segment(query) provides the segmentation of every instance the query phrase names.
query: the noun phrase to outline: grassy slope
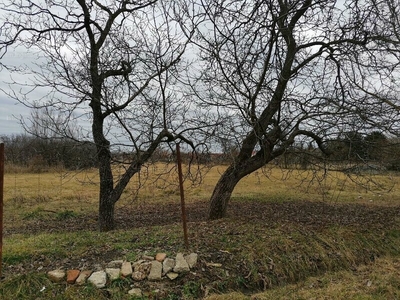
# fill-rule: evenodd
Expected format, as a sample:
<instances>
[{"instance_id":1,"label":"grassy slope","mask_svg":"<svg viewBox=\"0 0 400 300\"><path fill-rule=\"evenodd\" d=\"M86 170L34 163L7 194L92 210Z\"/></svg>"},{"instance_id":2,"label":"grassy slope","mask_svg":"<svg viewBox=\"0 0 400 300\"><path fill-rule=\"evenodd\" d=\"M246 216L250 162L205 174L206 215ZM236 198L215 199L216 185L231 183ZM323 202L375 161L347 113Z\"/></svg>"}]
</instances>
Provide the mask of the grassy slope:
<instances>
[{"instance_id":1,"label":"grassy slope","mask_svg":"<svg viewBox=\"0 0 400 300\"><path fill-rule=\"evenodd\" d=\"M236 292L223 295L212 295L205 298L208 300L245 300L290 299L380 299L384 300L389 299L400 299L400 262L399 258L387 257L378 259L374 262L369 264L360 266L356 269L352 271L347 271L328 272L318 277L312 276L295 284L291 284L281 287L271 289L265 292L253 294L252 296L247 296L241 293Z\"/></svg>"}]
</instances>

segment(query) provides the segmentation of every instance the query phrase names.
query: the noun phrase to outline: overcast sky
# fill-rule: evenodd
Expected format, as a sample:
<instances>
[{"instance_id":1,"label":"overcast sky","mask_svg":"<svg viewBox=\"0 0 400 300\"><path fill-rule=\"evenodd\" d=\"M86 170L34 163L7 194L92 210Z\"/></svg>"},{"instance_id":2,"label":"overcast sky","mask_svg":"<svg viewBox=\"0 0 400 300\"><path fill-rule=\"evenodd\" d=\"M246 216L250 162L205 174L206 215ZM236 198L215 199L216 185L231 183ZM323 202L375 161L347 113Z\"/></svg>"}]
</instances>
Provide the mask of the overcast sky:
<instances>
[{"instance_id":1,"label":"overcast sky","mask_svg":"<svg viewBox=\"0 0 400 300\"><path fill-rule=\"evenodd\" d=\"M28 116L30 112L29 108L28 108L7 96L4 92L0 90L0 136L18 134L24 133L22 126L20 125L19 118L21 116ZM1 89L8 89L8 85L5 85L3 81L0 81L0 85Z\"/></svg>"},{"instance_id":2,"label":"overcast sky","mask_svg":"<svg viewBox=\"0 0 400 300\"><path fill-rule=\"evenodd\" d=\"M14 100L5 93L12 91L11 90L7 83L11 81L10 72L6 69L0 67L0 136L6 135L19 134L24 132L18 118L22 115L23 116L28 116L30 112L29 108L28 108ZM17 51L10 51L3 57L1 62L7 65L12 65L29 64L34 57L30 54L21 48L21 50Z\"/></svg>"},{"instance_id":3,"label":"overcast sky","mask_svg":"<svg viewBox=\"0 0 400 300\"><path fill-rule=\"evenodd\" d=\"M5 135L20 134L24 132L22 126L20 125L19 118L22 116L28 116L30 112L30 109L10 98L4 91L10 91L8 86L4 83L10 80L10 76L9 72L5 69L0 69L0 136ZM30 53L26 51L22 50L7 53L3 58L1 62L7 65L12 64L18 65L23 64L31 65L33 60L35 62L35 57ZM339 0L337 5L341 6L344 0ZM17 78L19 82L22 78Z\"/></svg>"},{"instance_id":4,"label":"overcast sky","mask_svg":"<svg viewBox=\"0 0 400 300\"><path fill-rule=\"evenodd\" d=\"M17 104L14 100L9 99L7 96L2 93L0 96L1 109L0 110L0 136L8 135L17 134L23 133L23 130L17 118L20 114L25 115L29 114L29 110L21 104Z\"/></svg>"}]
</instances>

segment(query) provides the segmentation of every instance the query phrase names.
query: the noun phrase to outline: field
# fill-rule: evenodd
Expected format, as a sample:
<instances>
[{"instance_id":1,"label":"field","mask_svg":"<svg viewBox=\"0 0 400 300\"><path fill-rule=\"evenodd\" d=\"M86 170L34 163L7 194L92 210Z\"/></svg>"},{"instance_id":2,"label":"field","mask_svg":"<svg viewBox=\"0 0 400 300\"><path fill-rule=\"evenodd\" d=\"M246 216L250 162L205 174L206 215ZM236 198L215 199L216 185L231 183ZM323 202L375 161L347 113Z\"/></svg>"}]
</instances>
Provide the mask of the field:
<instances>
[{"instance_id":1,"label":"field","mask_svg":"<svg viewBox=\"0 0 400 300\"><path fill-rule=\"evenodd\" d=\"M62 169L39 173L29 173L9 167L5 176L4 217L3 278L0 284L0 299L132 299L126 295L131 283L123 280L115 282L109 290L98 290L88 285L81 287L50 283L45 273L58 267L80 267L83 261L87 265L103 264L116 259L134 260L144 254L154 254L160 251L172 255L180 251L198 253L200 261L194 272L173 282L163 281L154 286L144 282L142 288L148 291L144 299L281 299L400 299L400 177L396 174L370 174L348 175L338 172L291 170L268 168L246 177L236 188L228 212L228 217L217 221L207 221L207 202L224 166L217 166L198 173L194 169L185 182L189 236L189 249L185 249L180 218L180 202L176 171L172 165L155 164L143 169L140 177L133 180L118 204L116 211L117 230L105 233L97 232L97 214L98 178L95 169L72 173ZM209 262L220 263L221 267L210 267Z\"/></svg>"}]
</instances>

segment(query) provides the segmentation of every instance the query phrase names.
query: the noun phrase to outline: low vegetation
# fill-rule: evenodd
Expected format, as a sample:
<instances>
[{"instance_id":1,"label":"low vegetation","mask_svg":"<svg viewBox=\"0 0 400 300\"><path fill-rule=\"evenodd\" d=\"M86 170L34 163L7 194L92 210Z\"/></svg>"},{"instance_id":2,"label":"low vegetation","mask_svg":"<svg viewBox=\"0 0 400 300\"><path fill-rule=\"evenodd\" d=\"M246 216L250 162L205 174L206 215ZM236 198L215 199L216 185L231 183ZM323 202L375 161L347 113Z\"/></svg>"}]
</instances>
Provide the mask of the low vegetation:
<instances>
[{"instance_id":1,"label":"low vegetation","mask_svg":"<svg viewBox=\"0 0 400 300\"><path fill-rule=\"evenodd\" d=\"M0 284L0 298L5 299L133 299L127 293L132 283L122 279L115 282L107 290L98 290L89 285L82 287L50 283L45 272L58 267L72 268L120 259L134 260L145 254L154 254L162 250L171 255L179 251L198 252L200 260L195 272L173 282L162 282L155 286L143 282L142 289L147 291L143 299L310 299L397 299L400 294L399 268L400 264L400 195L397 189L400 178L394 173L357 175L357 180L350 174L272 168L250 175L240 183L234 193L227 218L215 221L207 221L208 198L215 182L225 167L219 166L210 169L198 184L186 180L186 196L189 227L189 248L185 250L180 219L179 194L174 171L164 174L172 169L172 165L156 164L144 168L141 180L132 181L116 209L117 230L104 233L97 232L97 177L95 171L85 170L78 174L60 170L55 172L30 174L7 172L5 180L5 214L3 262L3 279ZM212 266L208 263L220 263L221 267Z\"/></svg>"}]
</instances>

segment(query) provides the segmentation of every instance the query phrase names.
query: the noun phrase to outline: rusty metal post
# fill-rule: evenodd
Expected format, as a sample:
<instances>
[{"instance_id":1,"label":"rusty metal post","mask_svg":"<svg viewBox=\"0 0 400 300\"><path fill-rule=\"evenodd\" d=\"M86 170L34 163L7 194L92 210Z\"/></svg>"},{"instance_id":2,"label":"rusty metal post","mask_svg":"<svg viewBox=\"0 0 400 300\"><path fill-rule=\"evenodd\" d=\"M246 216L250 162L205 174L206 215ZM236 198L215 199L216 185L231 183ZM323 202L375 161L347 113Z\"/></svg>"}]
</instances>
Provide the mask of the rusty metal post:
<instances>
[{"instance_id":1,"label":"rusty metal post","mask_svg":"<svg viewBox=\"0 0 400 300\"><path fill-rule=\"evenodd\" d=\"M2 140L0 138L0 279L2 279L2 259L3 239L3 202L4 182L4 144Z\"/></svg>"},{"instance_id":2,"label":"rusty metal post","mask_svg":"<svg viewBox=\"0 0 400 300\"><path fill-rule=\"evenodd\" d=\"M176 147L177 160L178 170L179 183L180 189L181 207L182 215L182 219L184 235L184 240L186 249L188 249L189 245L188 243L187 224L186 212L185 203L184 193L183 180L182 166L181 159L180 148L180 144L178 143L177 142Z\"/></svg>"}]
</instances>

